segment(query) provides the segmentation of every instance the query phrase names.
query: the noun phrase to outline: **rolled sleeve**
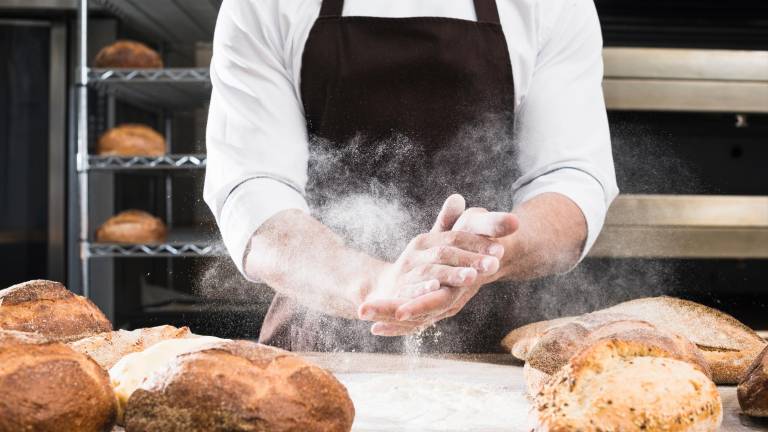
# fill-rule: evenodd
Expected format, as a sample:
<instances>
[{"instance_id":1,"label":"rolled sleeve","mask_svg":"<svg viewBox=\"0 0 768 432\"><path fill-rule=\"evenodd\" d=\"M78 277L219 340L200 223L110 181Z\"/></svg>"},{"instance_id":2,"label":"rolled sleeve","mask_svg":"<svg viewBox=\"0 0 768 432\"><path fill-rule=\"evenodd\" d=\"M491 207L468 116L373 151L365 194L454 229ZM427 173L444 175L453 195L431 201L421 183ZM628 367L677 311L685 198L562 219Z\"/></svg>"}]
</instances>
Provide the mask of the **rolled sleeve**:
<instances>
[{"instance_id":1,"label":"rolled sleeve","mask_svg":"<svg viewBox=\"0 0 768 432\"><path fill-rule=\"evenodd\" d=\"M603 74L602 51L602 38L595 8L592 0L563 0L546 3L550 9L542 11L544 34L540 37L541 43L537 58L537 63L528 93L517 110L518 164L521 175L513 187L515 206L546 192L560 193L570 199L581 209L587 224L587 238L582 254L582 258L588 253L602 229L608 208L618 193L614 168L607 115L601 86Z\"/></svg>"},{"instance_id":2,"label":"rolled sleeve","mask_svg":"<svg viewBox=\"0 0 768 432\"><path fill-rule=\"evenodd\" d=\"M284 40L275 21L277 2L260 3L248 1L227 1L222 4L215 33L211 66L212 93L206 135L208 159L203 197L214 214L225 245L238 269L243 272L244 255L252 235L267 219L284 210L291 209L308 210L301 192L307 183L308 141L305 120L295 86L283 63Z\"/></svg>"},{"instance_id":3,"label":"rolled sleeve","mask_svg":"<svg viewBox=\"0 0 768 432\"><path fill-rule=\"evenodd\" d=\"M292 186L279 179L263 177L248 180L235 188L226 200L219 219L220 230L225 246L240 272L245 275L243 266L246 251L252 235L261 225L275 215L286 210L297 209L308 213L309 209L303 195Z\"/></svg>"},{"instance_id":4,"label":"rolled sleeve","mask_svg":"<svg viewBox=\"0 0 768 432\"><path fill-rule=\"evenodd\" d=\"M585 219L587 227L587 236L580 260L586 256L596 240L603 227L609 203L606 192L601 184L591 175L578 169L564 168L538 177L528 184L521 187L515 192L514 199L515 206L532 199L544 193L558 193L570 199L581 211Z\"/></svg>"}]
</instances>

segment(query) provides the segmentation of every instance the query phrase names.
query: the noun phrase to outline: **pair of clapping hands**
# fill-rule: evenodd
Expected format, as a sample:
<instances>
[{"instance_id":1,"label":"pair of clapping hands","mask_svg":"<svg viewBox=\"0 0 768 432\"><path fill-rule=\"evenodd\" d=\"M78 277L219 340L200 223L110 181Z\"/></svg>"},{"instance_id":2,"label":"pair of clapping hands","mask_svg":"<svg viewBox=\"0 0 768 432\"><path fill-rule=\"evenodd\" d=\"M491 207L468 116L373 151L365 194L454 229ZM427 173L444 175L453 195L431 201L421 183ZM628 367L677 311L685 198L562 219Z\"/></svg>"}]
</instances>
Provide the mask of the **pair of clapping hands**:
<instances>
[{"instance_id":1,"label":"pair of clapping hands","mask_svg":"<svg viewBox=\"0 0 768 432\"><path fill-rule=\"evenodd\" d=\"M516 216L510 213L492 212L478 208L466 209L465 201L461 195L452 195L446 200L431 231L420 235L413 239L394 263L387 264L379 273L371 289L358 309L358 317L362 320L374 322L370 331L376 336L401 336L417 332L439 321L457 314L484 284L497 280L502 258L505 252L504 247L497 239L513 234L519 226Z\"/></svg>"}]
</instances>

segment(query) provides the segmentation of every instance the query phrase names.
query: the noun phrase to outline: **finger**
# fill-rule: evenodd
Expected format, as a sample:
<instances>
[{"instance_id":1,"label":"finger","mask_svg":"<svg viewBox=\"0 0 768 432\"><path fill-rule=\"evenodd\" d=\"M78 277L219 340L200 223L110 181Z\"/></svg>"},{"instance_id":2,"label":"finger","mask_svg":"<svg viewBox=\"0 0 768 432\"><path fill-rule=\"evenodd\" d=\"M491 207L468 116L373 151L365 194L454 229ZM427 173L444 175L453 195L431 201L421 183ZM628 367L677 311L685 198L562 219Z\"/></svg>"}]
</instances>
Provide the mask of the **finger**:
<instances>
[{"instance_id":1,"label":"finger","mask_svg":"<svg viewBox=\"0 0 768 432\"><path fill-rule=\"evenodd\" d=\"M450 232L423 234L418 235L412 242L410 246L413 250L424 250L440 246L453 246L463 250L493 256L499 258L503 256L504 250L503 246L497 241L487 237L463 231L448 231Z\"/></svg>"},{"instance_id":2,"label":"finger","mask_svg":"<svg viewBox=\"0 0 768 432\"><path fill-rule=\"evenodd\" d=\"M444 287L437 291L421 296L406 303L399 307L396 311L395 316L398 321L418 320L425 316L431 316L436 317L441 315L451 308L461 295L462 290L457 288Z\"/></svg>"},{"instance_id":3,"label":"finger","mask_svg":"<svg viewBox=\"0 0 768 432\"><path fill-rule=\"evenodd\" d=\"M439 264L421 265L405 275L404 283L414 284L425 281L437 280L440 285L453 286L455 287L473 285L478 276L478 271L470 267L453 267Z\"/></svg>"},{"instance_id":4,"label":"finger","mask_svg":"<svg viewBox=\"0 0 768 432\"><path fill-rule=\"evenodd\" d=\"M492 274L498 271L500 263L498 258L491 256L471 252L452 246L439 246L426 250L417 252L417 256L416 261L424 264L440 264L455 267L471 267L484 274Z\"/></svg>"},{"instance_id":5,"label":"finger","mask_svg":"<svg viewBox=\"0 0 768 432\"><path fill-rule=\"evenodd\" d=\"M360 305L358 309L358 319L366 321L392 321L396 320L395 313L400 306L407 303L410 299L382 299L378 300L369 300Z\"/></svg>"},{"instance_id":6,"label":"finger","mask_svg":"<svg viewBox=\"0 0 768 432\"><path fill-rule=\"evenodd\" d=\"M456 222L463 213L466 207L466 203L462 195L455 194L448 197L444 203L438 215L435 223L431 231L434 232L441 232L450 231Z\"/></svg>"},{"instance_id":7,"label":"finger","mask_svg":"<svg viewBox=\"0 0 768 432\"><path fill-rule=\"evenodd\" d=\"M387 337L405 336L419 332L429 326L425 325L418 325L410 324L402 325L390 322L377 322L371 326L371 332L373 335Z\"/></svg>"},{"instance_id":8,"label":"finger","mask_svg":"<svg viewBox=\"0 0 768 432\"><path fill-rule=\"evenodd\" d=\"M465 212L453 226L453 230L460 231L464 231L469 233L497 238L513 234L517 229L519 225L518 219L513 213L497 212Z\"/></svg>"},{"instance_id":9,"label":"finger","mask_svg":"<svg viewBox=\"0 0 768 432\"><path fill-rule=\"evenodd\" d=\"M402 299L410 299L438 290L440 287L440 283L437 279L432 279L427 281L409 285L405 286L399 290L398 297Z\"/></svg>"}]
</instances>

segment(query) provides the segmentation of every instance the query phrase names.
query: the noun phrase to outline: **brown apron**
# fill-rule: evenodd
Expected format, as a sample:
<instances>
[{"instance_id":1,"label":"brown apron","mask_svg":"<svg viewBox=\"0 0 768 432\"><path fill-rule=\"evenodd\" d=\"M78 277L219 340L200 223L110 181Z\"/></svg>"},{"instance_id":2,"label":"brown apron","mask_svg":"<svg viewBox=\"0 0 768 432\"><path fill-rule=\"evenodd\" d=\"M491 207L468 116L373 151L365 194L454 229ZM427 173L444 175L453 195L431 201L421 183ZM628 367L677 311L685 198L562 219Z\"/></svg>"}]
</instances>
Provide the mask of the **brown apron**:
<instances>
[{"instance_id":1,"label":"brown apron","mask_svg":"<svg viewBox=\"0 0 768 432\"><path fill-rule=\"evenodd\" d=\"M494 0L474 0L478 21L429 17L402 18L342 17L343 0L323 0L320 15L310 32L303 55L301 92L313 154L324 156L311 158L308 198L315 208L346 194L382 192L393 194L419 217L412 234L427 230L441 204L450 193L464 193L470 205L497 208L511 205L511 185L514 179L512 132L514 120L514 86L508 48ZM484 287L460 314L437 325L406 347L404 339L371 336L369 323L320 315L279 294L273 301L261 331L260 341L295 351L326 351L330 350L396 352L409 349L432 352L493 352L508 327L510 288L497 285Z\"/></svg>"}]
</instances>

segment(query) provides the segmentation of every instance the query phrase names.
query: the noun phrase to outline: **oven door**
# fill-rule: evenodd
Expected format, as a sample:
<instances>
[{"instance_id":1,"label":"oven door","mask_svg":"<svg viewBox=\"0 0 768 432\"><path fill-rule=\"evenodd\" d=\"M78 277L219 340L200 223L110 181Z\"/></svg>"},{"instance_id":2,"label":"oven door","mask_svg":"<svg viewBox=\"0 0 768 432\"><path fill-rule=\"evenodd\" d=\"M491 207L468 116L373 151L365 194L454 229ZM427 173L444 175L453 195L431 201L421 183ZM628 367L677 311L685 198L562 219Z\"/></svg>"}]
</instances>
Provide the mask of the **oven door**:
<instances>
[{"instance_id":1,"label":"oven door","mask_svg":"<svg viewBox=\"0 0 768 432\"><path fill-rule=\"evenodd\" d=\"M0 58L4 59L0 74L0 210L0 260L3 270L0 274L0 288L29 279L42 278L65 281L65 252L66 122L67 69L66 64L67 38L66 25L62 22L13 18L5 19L0 14Z\"/></svg>"}]
</instances>

